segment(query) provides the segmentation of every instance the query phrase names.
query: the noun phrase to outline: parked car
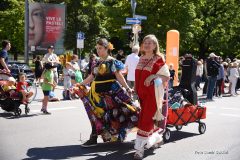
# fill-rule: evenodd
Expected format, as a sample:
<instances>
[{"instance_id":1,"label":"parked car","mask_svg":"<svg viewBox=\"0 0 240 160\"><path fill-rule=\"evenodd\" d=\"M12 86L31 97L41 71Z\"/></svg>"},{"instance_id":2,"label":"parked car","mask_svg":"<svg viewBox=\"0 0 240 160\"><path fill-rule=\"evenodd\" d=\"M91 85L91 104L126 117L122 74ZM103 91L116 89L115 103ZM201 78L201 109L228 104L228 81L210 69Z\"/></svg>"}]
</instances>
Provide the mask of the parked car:
<instances>
[{"instance_id":1,"label":"parked car","mask_svg":"<svg viewBox=\"0 0 240 160\"><path fill-rule=\"evenodd\" d=\"M18 80L18 76L20 72L24 72L26 75L27 79L31 81L32 82L33 82L35 78L35 74L29 66L28 64L22 62L18 62L14 61L12 62L8 62L8 66L10 70L13 77Z\"/></svg>"}]
</instances>

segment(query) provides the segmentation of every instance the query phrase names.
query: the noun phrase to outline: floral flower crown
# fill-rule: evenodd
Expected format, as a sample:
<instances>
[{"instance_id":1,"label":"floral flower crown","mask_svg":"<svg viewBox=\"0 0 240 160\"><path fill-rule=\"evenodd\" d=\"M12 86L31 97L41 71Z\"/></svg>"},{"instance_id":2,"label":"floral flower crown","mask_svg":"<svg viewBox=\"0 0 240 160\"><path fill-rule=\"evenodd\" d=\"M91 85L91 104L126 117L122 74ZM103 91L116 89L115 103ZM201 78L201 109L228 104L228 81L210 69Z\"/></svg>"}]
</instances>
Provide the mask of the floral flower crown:
<instances>
[{"instance_id":1,"label":"floral flower crown","mask_svg":"<svg viewBox=\"0 0 240 160\"><path fill-rule=\"evenodd\" d=\"M108 49L111 50L115 49L112 43L110 41L108 44Z\"/></svg>"}]
</instances>

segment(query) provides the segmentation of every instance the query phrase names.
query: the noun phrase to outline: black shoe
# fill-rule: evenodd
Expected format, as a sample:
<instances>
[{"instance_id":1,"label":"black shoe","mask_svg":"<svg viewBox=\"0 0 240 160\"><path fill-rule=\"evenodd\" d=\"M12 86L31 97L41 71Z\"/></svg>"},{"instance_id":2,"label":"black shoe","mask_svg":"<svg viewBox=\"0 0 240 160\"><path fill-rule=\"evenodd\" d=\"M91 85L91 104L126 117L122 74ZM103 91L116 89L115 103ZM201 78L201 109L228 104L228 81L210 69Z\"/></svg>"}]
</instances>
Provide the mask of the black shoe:
<instances>
[{"instance_id":1,"label":"black shoe","mask_svg":"<svg viewBox=\"0 0 240 160\"><path fill-rule=\"evenodd\" d=\"M45 114L51 114L51 113L44 109L41 109L41 111Z\"/></svg>"},{"instance_id":2,"label":"black shoe","mask_svg":"<svg viewBox=\"0 0 240 160\"><path fill-rule=\"evenodd\" d=\"M46 110L42 112L45 114L52 114Z\"/></svg>"},{"instance_id":3,"label":"black shoe","mask_svg":"<svg viewBox=\"0 0 240 160\"><path fill-rule=\"evenodd\" d=\"M86 147L92 147L97 145L97 136L91 136L89 140L82 144L81 146Z\"/></svg>"}]
</instances>

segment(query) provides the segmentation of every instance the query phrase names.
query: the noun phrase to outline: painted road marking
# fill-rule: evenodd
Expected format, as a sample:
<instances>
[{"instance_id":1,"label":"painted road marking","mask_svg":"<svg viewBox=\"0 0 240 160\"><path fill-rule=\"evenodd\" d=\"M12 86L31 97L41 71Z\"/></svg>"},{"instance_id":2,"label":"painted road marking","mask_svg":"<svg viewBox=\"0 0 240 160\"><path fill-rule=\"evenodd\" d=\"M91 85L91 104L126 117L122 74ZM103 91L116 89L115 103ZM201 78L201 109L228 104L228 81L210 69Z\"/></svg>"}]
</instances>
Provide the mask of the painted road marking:
<instances>
[{"instance_id":1,"label":"painted road marking","mask_svg":"<svg viewBox=\"0 0 240 160\"><path fill-rule=\"evenodd\" d=\"M231 114L227 114L223 113L219 115L223 116L227 116L240 118L240 115Z\"/></svg>"},{"instance_id":2,"label":"painted road marking","mask_svg":"<svg viewBox=\"0 0 240 160\"><path fill-rule=\"evenodd\" d=\"M48 108L48 111L55 111L62 110L75 109L80 107L67 107L65 108ZM38 110L30 110L30 112L37 113L41 112L39 108Z\"/></svg>"},{"instance_id":3,"label":"painted road marking","mask_svg":"<svg viewBox=\"0 0 240 160\"><path fill-rule=\"evenodd\" d=\"M220 109L231 110L235 110L240 111L240 108L227 108L225 107Z\"/></svg>"}]
</instances>

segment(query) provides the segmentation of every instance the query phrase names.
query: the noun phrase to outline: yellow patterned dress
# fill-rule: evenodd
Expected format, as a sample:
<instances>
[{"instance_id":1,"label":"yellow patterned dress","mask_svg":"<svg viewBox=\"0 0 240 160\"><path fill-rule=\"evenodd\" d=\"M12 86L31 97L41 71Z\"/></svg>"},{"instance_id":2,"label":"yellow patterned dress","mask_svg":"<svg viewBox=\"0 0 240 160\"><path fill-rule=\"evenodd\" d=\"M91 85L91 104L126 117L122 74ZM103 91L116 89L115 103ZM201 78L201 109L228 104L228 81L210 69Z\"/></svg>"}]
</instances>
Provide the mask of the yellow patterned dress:
<instances>
[{"instance_id":1,"label":"yellow patterned dress","mask_svg":"<svg viewBox=\"0 0 240 160\"><path fill-rule=\"evenodd\" d=\"M104 142L109 141L123 141L126 136L126 131L136 126L138 121L138 117L139 109L134 105L133 101L125 90L116 79L115 73L123 69L124 67L123 63L109 56L106 60L102 61L98 61L93 69L92 73L95 77L91 85L90 91L84 96L80 97L84 104L85 109L91 122L92 127L96 130L97 134L102 136Z\"/></svg>"}]
</instances>

